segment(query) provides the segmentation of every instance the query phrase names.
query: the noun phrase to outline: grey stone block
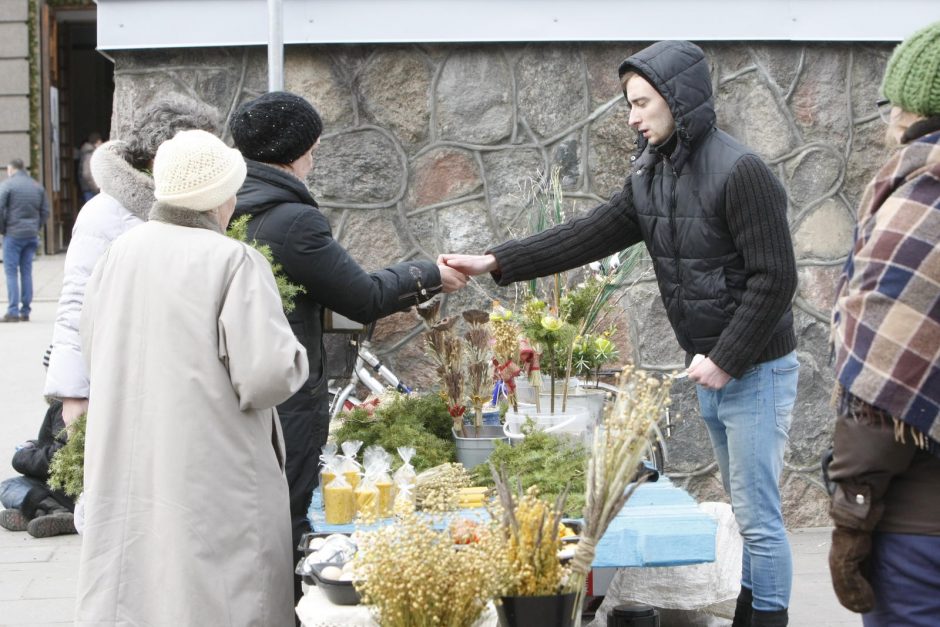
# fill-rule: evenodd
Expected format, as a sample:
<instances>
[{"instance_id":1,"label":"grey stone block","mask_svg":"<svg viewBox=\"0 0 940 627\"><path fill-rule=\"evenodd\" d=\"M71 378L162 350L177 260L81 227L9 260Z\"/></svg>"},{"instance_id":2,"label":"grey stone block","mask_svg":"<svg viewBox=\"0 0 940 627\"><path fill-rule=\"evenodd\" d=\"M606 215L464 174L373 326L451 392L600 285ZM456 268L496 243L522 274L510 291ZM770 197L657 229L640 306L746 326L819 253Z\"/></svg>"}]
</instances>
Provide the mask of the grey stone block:
<instances>
[{"instance_id":1,"label":"grey stone block","mask_svg":"<svg viewBox=\"0 0 940 627\"><path fill-rule=\"evenodd\" d=\"M0 0L0 22L26 22L28 19L28 0Z\"/></svg>"},{"instance_id":2,"label":"grey stone block","mask_svg":"<svg viewBox=\"0 0 940 627\"><path fill-rule=\"evenodd\" d=\"M8 22L6 23L0 23L0 58L28 58L28 31L26 22Z\"/></svg>"},{"instance_id":3,"label":"grey stone block","mask_svg":"<svg viewBox=\"0 0 940 627\"><path fill-rule=\"evenodd\" d=\"M27 96L0 96L0 132L9 131L14 131L29 132L29 104Z\"/></svg>"},{"instance_id":4,"label":"grey stone block","mask_svg":"<svg viewBox=\"0 0 940 627\"><path fill-rule=\"evenodd\" d=\"M0 95L29 95L29 68L27 59L4 59L0 60Z\"/></svg>"},{"instance_id":5,"label":"grey stone block","mask_svg":"<svg viewBox=\"0 0 940 627\"><path fill-rule=\"evenodd\" d=\"M0 133L0 166L5 166L11 159L18 158L28 162L30 158L30 141L28 133L24 132L17 132L15 133Z\"/></svg>"}]
</instances>

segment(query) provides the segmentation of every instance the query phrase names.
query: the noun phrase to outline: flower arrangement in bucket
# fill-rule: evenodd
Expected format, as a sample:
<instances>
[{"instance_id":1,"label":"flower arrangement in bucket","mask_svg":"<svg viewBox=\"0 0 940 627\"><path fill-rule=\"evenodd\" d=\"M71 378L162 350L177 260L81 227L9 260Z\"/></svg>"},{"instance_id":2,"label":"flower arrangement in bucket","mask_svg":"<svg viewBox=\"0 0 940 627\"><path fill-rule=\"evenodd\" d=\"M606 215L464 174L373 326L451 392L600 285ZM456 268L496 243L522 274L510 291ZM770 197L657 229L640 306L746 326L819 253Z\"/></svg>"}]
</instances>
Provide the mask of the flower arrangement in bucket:
<instances>
[{"instance_id":1,"label":"flower arrangement in bucket","mask_svg":"<svg viewBox=\"0 0 940 627\"><path fill-rule=\"evenodd\" d=\"M468 407L473 411L472 427L478 434L483 425L484 407L492 396L494 377L500 378L498 364L494 364L494 342L491 332L491 315L482 310L472 309L462 312L461 318L466 322L467 330L462 337L456 334L455 328L459 318L455 316L436 321L426 318L429 327L426 336L427 351L434 362L442 385L441 393L446 402L453 421L454 432L470 436L469 430L465 423L464 416ZM502 376L511 378L511 356L504 364ZM495 342L498 351L506 343ZM491 372L495 365L497 374Z\"/></svg>"},{"instance_id":2,"label":"flower arrangement in bucket","mask_svg":"<svg viewBox=\"0 0 940 627\"><path fill-rule=\"evenodd\" d=\"M500 625L508 627L563 627L571 624L574 594L565 588L571 572L560 562L559 555L562 547L561 534L567 491L563 491L552 503L540 498L538 487L534 485L523 491L518 479L512 487L504 469L498 470L490 463L499 503L493 513L504 542L506 570L499 590L500 602L498 609Z\"/></svg>"},{"instance_id":3,"label":"flower arrangement in bucket","mask_svg":"<svg viewBox=\"0 0 940 627\"><path fill-rule=\"evenodd\" d=\"M643 253L642 247L635 246L602 262L591 263L586 279L575 285L569 285L569 276L563 273L529 281L527 285L527 297L522 307L521 324L525 344L523 361L528 365L529 380L533 387L541 388L541 371L548 372L550 389L550 414L555 412L556 381L569 381L572 373L597 375L601 365L618 360L619 354L612 338L616 328L609 322L604 332L598 331L617 300L627 277L638 265ZM524 188L524 198L535 209L531 214L529 232L536 233L565 221L564 196L558 168L554 168L546 179L531 183ZM561 411L566 411L569 386L565 385L562 392ZM536 411L541 412L540 402L541 390L536 389Z\"/></svg>"}]
</instances>

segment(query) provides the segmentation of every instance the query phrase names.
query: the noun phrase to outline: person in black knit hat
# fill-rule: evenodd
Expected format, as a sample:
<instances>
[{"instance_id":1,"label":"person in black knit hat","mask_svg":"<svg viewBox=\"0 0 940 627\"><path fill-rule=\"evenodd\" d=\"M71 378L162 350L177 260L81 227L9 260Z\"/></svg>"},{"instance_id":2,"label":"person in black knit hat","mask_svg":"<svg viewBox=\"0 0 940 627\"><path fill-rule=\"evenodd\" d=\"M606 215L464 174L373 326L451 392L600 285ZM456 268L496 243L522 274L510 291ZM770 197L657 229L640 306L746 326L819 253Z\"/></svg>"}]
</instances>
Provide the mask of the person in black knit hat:
<instances>
[{"instance_id":1,"label":"person in black knit hat","mask_svg":"<svg viewBox=\"0 0 940 627\"><path fill-rule=\"evenodd\" d=\"M269 164L288 165L305 155L317 142L323 130L322 120L317 112L304 98L288 92L270 92L252 101L245 103L236 113L231 123L231 130L234 141L244 158Z\"/></svg>"},{"instance_id":2,"label":"person in black knit hat","mask_svg":"<svg viewBox=\"0 0 940 627\"><path fill-rule=\"evenodd\" d=\"M436 293L457 291L467 283L466 275L429 260L410 260L370 273L362 269L333 237L330 226L304 182L313 168L313 154L324 126L314 107L302 97L286 92L271 92L239 106L229 124L234 143L246 159L248 171L246 182L238 193L235 218L249 214L248 237L270 247L275 260L290 280L306 289L295 297L293 310L286 315L299 340L306 348L310 369L309 380L292 398L278 406L286 447L286 473L289 485L295 547L309 526L306 515L318 477L318 454L328 437L329 413L325 355L323 344L324 313L327 309L364 324L432 298ZM300 598L300 580L295 578L295 601Z\"/></svg>"}]
</instances>

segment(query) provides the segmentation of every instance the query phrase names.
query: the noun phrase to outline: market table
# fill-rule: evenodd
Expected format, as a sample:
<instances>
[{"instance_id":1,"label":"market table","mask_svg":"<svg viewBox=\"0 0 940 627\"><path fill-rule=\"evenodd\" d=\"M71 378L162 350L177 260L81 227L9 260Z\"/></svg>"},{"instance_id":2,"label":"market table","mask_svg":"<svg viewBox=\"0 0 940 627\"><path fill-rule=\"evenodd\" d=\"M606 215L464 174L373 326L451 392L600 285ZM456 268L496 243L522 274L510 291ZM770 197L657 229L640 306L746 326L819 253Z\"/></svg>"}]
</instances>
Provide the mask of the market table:
<instances>
[{"instance_id":1,"label":"market table","mask_svg":"<svg viewBox=\"0 0 940 627\"><path fill-rule=\"evenodd\" d=\"M715 561L715 539L718 521L699 508L695 500L684 490L676 486L665 476L654 483L646 483L639 487L612 523L598 545L589 584L589 594L601 594L617 568L630 567L675 566ZM338 606L331 604L316 588L310 588L297 607L297 614L306 627L329 627L333 625L352 625L373 626L368 609L361 606ZM358 529L355 525L327 525L316 495L308 516L314 531L348 533ZM479 519L486 516L485 510L463 510L453 515ZM494 615L493 622L478 625L496 624Z\"/></svg>"},{"instance_id":2,"label":"market table","mask_svg":"<svg viewBox=\"0 0 940 627\"><path fill-rule=\"evenodd\" d=\"M610 568L684 565L714 561L717 523L710 515L699 509L694 499L684 490L676 486L665 476L658 481L641 485L612 523L597 546L594 568ZM355 525L331 525L326 523L316 493L308 515L313 531L329 533L350 533L360 528ZM450 516L481 520L487 517L485 510L461 510ZM381 521L372 527L389 524L388 520Z\"/></svg>"}]
</instances>

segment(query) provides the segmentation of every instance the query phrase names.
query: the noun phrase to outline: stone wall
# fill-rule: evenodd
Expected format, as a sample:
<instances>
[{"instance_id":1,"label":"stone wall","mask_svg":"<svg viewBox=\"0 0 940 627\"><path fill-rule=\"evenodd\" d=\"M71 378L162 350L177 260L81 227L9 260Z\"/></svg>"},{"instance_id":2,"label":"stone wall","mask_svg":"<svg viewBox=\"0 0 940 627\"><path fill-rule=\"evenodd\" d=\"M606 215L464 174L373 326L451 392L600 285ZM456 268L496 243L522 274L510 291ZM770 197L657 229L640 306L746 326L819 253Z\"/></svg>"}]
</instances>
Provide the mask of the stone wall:
<instances>
[{"instance_id":1,"label":"stone wall","mask_svg":"<svg viewBox=\"0 0 940 627\"><path fill-rule=\"evenodd\" d=\"M616 72L620 60L642 47L636 43L534 45L292 46L285 53L285 87L307 97L321 112L326 126L309 184L334 226L335 235L369 270L411 257L435 258L440 252L476 252L516 234L525 234L530 209L521 198L521 187L555 166L560 167L569 217L591 208L622 186L634 141ZM827 522L817 460L831 437L828 398L833 379L828 357L828 317L834 286L852 238L854 208L867 180L884 160L883 127L874 107L889 45L708 44L720 126L758 151L785 184L801 282L794 302L802 372L782 487L789 526L821 525ZM228 116L239 103L266 90L264 49L116 52L113 134L119 136L135 112L160 93L180 92L213 104ZM623 301L620 337L633 361L645 366L670 369L683 362L649 272L639 273ZM698 415L691 384L677 385L669 440L669 472L702 499L723 499L707 435ZM393 368L410 382L429 387L428 365L416 336L420 329L413 313L395 315L377 325L376 344ZM451 312L517 297L515 289L498 289L485 277L445 304Z\"/></svg>"}]
</instances>

